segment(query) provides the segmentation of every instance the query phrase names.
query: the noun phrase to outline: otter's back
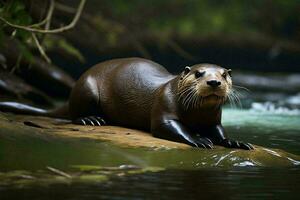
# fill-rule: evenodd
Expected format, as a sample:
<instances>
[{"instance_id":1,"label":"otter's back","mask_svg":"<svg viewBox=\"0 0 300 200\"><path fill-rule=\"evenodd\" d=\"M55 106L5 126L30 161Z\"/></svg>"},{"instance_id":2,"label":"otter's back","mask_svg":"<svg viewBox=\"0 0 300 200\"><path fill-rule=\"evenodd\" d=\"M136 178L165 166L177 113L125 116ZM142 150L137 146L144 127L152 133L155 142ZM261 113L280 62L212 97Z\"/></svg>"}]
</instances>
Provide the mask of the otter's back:
<instances>
[{"instance_id":1,"label":"otter's back","mask_svg":"<svg viewBox=\"0 0 300 200\"><path fill-rule=\"evenodd\" d=\"M130 58L128 59L119 59L107 62L101 63L95 68L98 68L97 72L99 73L97 78L100 92L100 102L102 110L109 121L113 122L114 124L141 129L150 129L150 121L151 109L154 101L156 89L170 80L174 78L164 67L154 62L145 59L137 58Z\"/></svg>"}]
</instances>

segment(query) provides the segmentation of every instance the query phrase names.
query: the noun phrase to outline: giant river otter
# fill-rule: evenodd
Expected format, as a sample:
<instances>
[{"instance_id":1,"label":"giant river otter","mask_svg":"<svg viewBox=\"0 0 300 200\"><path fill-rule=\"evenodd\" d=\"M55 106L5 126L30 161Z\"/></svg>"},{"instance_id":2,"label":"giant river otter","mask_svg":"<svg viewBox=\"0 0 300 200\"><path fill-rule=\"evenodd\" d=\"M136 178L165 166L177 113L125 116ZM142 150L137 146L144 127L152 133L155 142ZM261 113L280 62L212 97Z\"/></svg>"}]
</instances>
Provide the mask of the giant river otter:
<instances>
[{"instance_id":1,"label":"giant river otter","mask_svg":"<svg viewBox=\"0 0 300 200\"><path fill-rule=\"evenodd\" d=\"M162 66L152 61L140 58L126 58L124 59L115 59L100 63L91 68L80 77L71 93L68 105L64 109L60 109L53 111L49 111L18 103L12 102L0 102L0 109L6 111L55 117L65 117L69 118L76 124L97 126L104 125L116 125L149 131L156 137L174 141L182 142L196 147L207 148L212 148L214 144L232 148L253 149L252 144L235 141L228 139L224 132L224 129L221 123L221 107L231 94L232 89L231 70L225 69L216 65L210 64L199 64L189 67L185 67L183 71L178 75L172 75Z\"/></svg>"}]
</instances>

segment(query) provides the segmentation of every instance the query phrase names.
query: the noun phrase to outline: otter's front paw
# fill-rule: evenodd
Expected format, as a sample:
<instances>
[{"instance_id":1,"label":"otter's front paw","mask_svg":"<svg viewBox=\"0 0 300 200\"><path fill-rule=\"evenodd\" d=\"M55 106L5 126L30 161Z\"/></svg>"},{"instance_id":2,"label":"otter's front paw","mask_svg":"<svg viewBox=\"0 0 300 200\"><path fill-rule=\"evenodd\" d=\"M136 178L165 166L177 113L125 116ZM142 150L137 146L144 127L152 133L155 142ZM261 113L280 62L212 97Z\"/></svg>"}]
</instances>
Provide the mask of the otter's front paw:
<instances>
[{"instance_id":1,"label":"otter's front paw","mask_svg":"<svg viewBox=\"0 0 300 200\"><path fill-rule=\"evenodd\" d=\"M235 148L249 150L253 150L254 148L251 144L247 143L242 143L244 142L237 141L226 139L222 141L220 145L221 145L228 148Z\"/></svg>"},{"instance_id":2,"label":"otter's front paw","mask_svg":"<svg viewBox=\"0 0 300 200\"><path fill-rule=\"evenodd\" d=\"M204 148L211 149L213 148L213 144L211 140L205 137L197 137L199 138L195 138L193 141L194 145L192 145L200 148Z\"/></svg>"},{"instance_id":3,"label":"otter's front paw","mask_svg":"<svg viewBox=\"0 0 300 200\"><path fill-rule=\"evenodd\" d=\"M77 119L73 121L74 124L83 125L99 126L107 125L106 124L106 122L101 117L95 116L87 116L89 117L85 117Z\"/></svg>"}]
</instances>

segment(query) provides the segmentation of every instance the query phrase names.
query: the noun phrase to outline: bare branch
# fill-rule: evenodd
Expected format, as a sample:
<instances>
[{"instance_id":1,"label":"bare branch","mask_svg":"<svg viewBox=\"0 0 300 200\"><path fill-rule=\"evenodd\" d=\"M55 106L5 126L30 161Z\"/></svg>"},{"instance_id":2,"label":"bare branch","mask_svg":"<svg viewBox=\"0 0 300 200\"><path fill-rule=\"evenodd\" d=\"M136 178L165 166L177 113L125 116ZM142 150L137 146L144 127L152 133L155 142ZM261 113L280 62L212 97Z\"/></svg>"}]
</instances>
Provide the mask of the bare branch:
<instances>
[{"instance_id":1,"label":"bare branch","mask_svg":"<svg viewBox=\"0 0 300 200\"><path fill-rule=\"evenodd\" d=\"M33 25L25 26L19 25L11 23L2 17L0 17L0 20L4 22L10 26L15 28L20 29L31 32L42 33L46 34L49 33L53 34L54 33L58 33L66 31L71 29L75 26L79 19L81 15L83 9L86 2L86 0L81 0L78 7L75 15L71 23L66 26L64 26L60 28L49 30L39 29L30 27Z\"/></svg>"},{"instance_id":2,"label":"bare branch","mask_svg":"<svg viewBox=\"0 0 300 200\"><path fill-rule=\"evenodd\" d=\"M76 9L72 7L62 4L58 2L55 4L55 7L59 10L69 13L76 13Z\"/></svg>"},{"instance_id":3,"label":"bare branch","mask_svg":"<svg viewBox=\"0 0 300 200\"><path fill-rule=\"evenodd\" d=\"M149 52L143 45L141 42L133 38L131 40L134 46L139 53L145 58L150 59L152 58L150 53Z\"/></svg>"},{"instance_id":4,"label":"bare branch","mask_svg":"<svg viewBox=\"0 0 300 200\"><path fill-rule=\"evenodd\" d=\"M72 176L68 174L67 173L55 168L49 166L45 167L50 171L54 173L64 177L67 178L72 178Z\"/></svg>"},{"instance_id":5,"label":"bare branch","mask_svg":"<svg viewBox=\"0 0 300 200\"><path fill-rule=\"evenodd\" d=\"M38 23L34 24L33 24L27 27L35 27L43 25L46 23L49 23L50 23L54 9L55 5L55 1L54 0L50 0L50 5L46 16L45 19ZM46 25L47 28L47 24Z\"/></svg>"},{"instance_id":6,"label":"bare branch","mask_svg":"<svg viewBox=\"0 0 300 200\"><path fill-rule=\"evenodd\" d=\"M185 50L177 43L174 41L170 39L167 39L167 43L176 53L184 58L194 61L195 59L195 57Z\"/></svg>"},{"instance_id":7,"label":"bare branch","mask_svg":"<svg viewBox=\"0 0 300 200\"><path fill-rule=\"evenodd\" d=\"M51 59L48 57L40 43L37 38L35 34L36 33L32 33L32 37L36 45L37 46L40 53L45 60L49 63L51 63Z\"/></svg>"},{"instance_id":8,"label":"bare branch","mask_svg":"<svg viewBox=\"0 0 300 200\"><path fill-rule=\"evenodd\" d=\"M45 30L49 30L50 26L53 13L55 5L55 1L54 0L50 0L50 6L49 11L46 17L47 20L46 21Z\"/></svg>"}]
</instances>

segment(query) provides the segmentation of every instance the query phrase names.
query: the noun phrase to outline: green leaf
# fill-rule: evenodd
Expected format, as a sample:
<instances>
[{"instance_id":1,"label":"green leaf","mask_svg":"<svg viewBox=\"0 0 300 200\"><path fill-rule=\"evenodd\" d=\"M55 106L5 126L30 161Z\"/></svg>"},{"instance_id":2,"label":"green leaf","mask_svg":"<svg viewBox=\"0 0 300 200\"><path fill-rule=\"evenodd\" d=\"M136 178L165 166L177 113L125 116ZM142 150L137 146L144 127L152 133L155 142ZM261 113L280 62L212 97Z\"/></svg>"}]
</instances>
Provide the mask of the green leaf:
<instances>
[{"instance_id":1,"label":"green leaf","mask_svg":"<svg viewBox=\"0 0 300 200\"><path fill-rule=\"evenodd\" d=\"M22 55L23 57L24 55L24 58L30 62L33 61L33 57L34 57L32 53L27 46L20 42L18 43L18 47Z\"/></svg>"},{"instance_id":2,"label":"green leaf","mask_svg":"<svg viewBox=\"0 0 300 200\"><path fill-rule=\"evenodd\" d=\"M58 46L63 49L68 53L71 55L76 57L79 61L83 63L84 61L85 63L85 59L84 57L78 49L64 39L60 39L58 42Z\"/></svg>"},{"instance_id":3,"label":"green leaf","mask_svg":"<svg viewBox=\"0 0 300 200\"><path fill-rule=\"evenodd\" d=\"M18 29L15 34L14 37L18 38L22 43L25 43L31 36L30 32Z\"/></svg>"},{"instance_id":4,"label":"green leaf","mask_svg":"<svg viewBox=\"0 0 300 200\"><path fill-rule=\"evenodd\" d=\"M25 9L25 6L23 2L19 0L15 0L10 2L12 3L10 9L16 13L20 11Z\"/></svg>"}]
</instances>

